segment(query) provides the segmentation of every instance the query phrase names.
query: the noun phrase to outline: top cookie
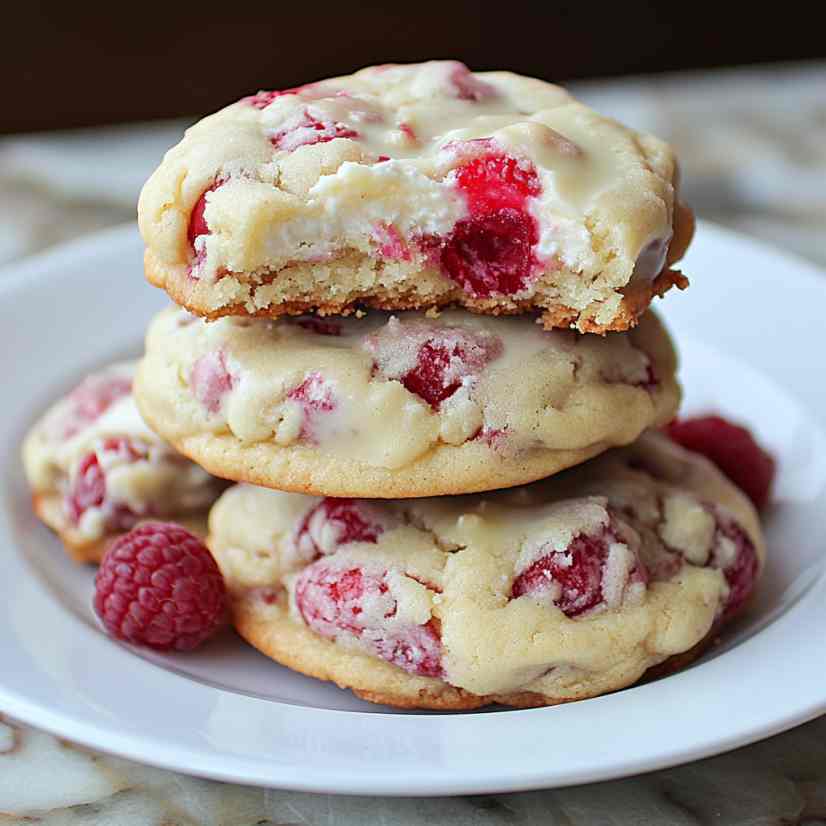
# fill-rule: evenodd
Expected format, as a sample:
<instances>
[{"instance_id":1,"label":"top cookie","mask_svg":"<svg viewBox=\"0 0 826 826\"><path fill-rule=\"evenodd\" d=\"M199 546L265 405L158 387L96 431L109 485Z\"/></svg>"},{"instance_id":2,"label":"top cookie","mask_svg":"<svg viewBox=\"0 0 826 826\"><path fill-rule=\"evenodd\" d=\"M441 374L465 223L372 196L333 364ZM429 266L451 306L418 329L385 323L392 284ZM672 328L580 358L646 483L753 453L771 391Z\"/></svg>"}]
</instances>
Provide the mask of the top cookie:
<instances>
[{"instance_id":1,"label":"top cookie","mask_svg":"<svg viewBox=\"0 0 826 826\"><path fill-rule=\"evenodd\" d=\"M683 255L692 234L692 213L677 201L677 163L669 145L596 114L555 85L505 72L472 73L458 62L370 67L350 76L247 97L194 125L169 153L142 191L139 207L148 278L190 311L203 316L349 313L360 305L388 309L422 309L456 303L475 312L502 315L540 309L545 326L601 332L631 328L654 296L686 280L668 267Z\"/></svg>"}]
</instances>

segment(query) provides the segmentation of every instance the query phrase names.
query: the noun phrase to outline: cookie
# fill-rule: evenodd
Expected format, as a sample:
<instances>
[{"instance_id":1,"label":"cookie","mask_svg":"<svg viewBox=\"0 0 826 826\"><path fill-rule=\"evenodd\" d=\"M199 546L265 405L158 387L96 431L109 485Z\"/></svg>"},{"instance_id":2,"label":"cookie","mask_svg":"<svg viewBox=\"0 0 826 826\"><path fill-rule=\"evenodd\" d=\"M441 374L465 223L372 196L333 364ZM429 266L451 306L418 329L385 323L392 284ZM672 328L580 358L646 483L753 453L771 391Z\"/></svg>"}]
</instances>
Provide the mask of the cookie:
<instances>
[{"instance_id":1,"label":"cookie","mask_svg":"<svg viewBox=\"0 0 826 826\"><path fill-rule=\"evenodd\" d=\"M225 315L346 314L361 306L390 310L425 309L455 304L478 313L499 315L539 311L544 325L604 333L633 327L654 296L688 281L671 267L684 253L693 232L693 215L678 199L678 165L669 145L595 113L555 85L505 72L474 73L453 60L371 67L349 76L247 97L192 126L144 186L139 205L139 223L146 245L145 268L148 279L193 313L213 318Z\"/></svg>"},{"instance_id":2,"label":"cookie","mask_svg":"<svg viewBox=\"0 0 826 826\"><path fill-rule=\"evenodd\" d=\"M135 362L115 364L90 375L66 396L51 407L27 435L23 445L23 466L31 489L34 508L39 518L58 533L68 553L78 562L99 562L108 544L146 518L173 518L198 534L205 535L206 511L226 486L164 444L142 421L131 393Z\"/></svg>"},{"instance_id":3,"label":"cookie","mask_svg":"<svg viewBox=\"0 0 826 826\"><path fill-rule=\"evenodd\" d=\"M758 518L749 500L709 462L652 430L637 441L549 479L516 489L462 497L393 501L314 498L243 485L228 489L211 510L209 543L230 591L236 628L254 647L294 670L349 688L365 699L401 707L443 709L471 708L495 702L516 706L548 705L595 696L631 685L652 669L659 675L688 664L747 603L764 562L765 550Z\"/></svg>"},{"instance_id":4,"label":"cookie","mask_svg":"<svg viewBox=\"0 0 826 826\"><path fill-rule=\"evenodd\" d=\"M578 463L610 447L631 442L647 427L670 421L679 403L674 353L666 331L652 314L645 317L634 331L602 337L559 330L547 331L525 319L487 317L456 310L432 319L416 312L393 316L375 311L365 318L222 319L208 323L174 307L161 313L151 324L135 387L136 400L147 423L181 452L215 475L283 490L319 495L396 498L453 494L493 489L529 482Z\"/></svg>"}]
</instances>

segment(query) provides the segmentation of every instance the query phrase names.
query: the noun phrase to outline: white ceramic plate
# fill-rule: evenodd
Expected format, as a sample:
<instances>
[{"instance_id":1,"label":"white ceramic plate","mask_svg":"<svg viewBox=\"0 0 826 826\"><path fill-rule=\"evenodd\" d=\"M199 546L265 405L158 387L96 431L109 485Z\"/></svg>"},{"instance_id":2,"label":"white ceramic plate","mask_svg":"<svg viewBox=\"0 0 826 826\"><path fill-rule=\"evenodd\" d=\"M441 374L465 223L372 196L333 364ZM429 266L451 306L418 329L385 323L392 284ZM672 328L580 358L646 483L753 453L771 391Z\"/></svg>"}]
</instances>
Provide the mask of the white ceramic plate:
<instances>
[{"instance_id":1,"label":"white ceramic plate","mask_svg":"<svg viewBox=\"0 0 826 826\"><path fill-rule=\"evenodd\" d=\"M4 368L0 433L0 709L24 721L101 750L193 774L240 782L315 791L421 795L505 791L595 781L667 766L719 752L775 733L826 711L826 579L822 577L826 531L826 391L823 344L826 276L807 264L714 227L702 226L685 266L695 282L686 294L671 293L661 305L681 348L688 408L716 408L747 422L780 458L776 503L768 517L770 560L755 606L714 652L683 673L604 697L546 709L449 714L403 713L357 701L350 693L287 671L241 643L230 631L194 654L161 657L117 644L100 632L91 611L92 571L69 564L52 535L32 515L18 455L22 433L44 406L90 369L139 349L143 330L166 297L142 281L140 241L134 227L119 228L61 248L0 273L0 339Z\"/></svg>"}]
</instances>

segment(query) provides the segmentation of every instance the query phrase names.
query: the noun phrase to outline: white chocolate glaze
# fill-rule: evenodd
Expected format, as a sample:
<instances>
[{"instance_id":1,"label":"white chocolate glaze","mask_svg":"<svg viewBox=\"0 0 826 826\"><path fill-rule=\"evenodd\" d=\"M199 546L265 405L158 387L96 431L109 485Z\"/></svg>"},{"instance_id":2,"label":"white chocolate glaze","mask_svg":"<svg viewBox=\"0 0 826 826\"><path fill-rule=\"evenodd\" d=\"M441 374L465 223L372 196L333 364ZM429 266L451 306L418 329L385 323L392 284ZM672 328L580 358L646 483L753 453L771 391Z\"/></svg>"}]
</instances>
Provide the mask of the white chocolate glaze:
<instances>
[{"instance_id":1,"label":"white chocolate glaze","mask_svg":"<svg viewBox=\"0 0 826 826\"><path fill-rule=\"evenodd\" d=\"M285 623L307 627L336 644L329 654L332 670L336 647L362 653L363 659L348 663L355 685L381 692L388 662L419 680L436 679L482 696L534 692L550 699L609 690L627 684L654 665L699 643L714 625L740 610L763 564L765 552L758 519L749 501L704 458L684 450L652 431L635 443L531 486L482 495L389 501L319 499L243 485L228 489L210 513L210 542L239 611L273 623L273 634ZM685 529L701 510L715 526L714 531ZM660 537L682 537L678 547Z\"/></svg>"},{"instance_id":2,"label":"white chocolate glaze","mask_svg":"<svg viewBox=\"0 0 826 826\"><path fill-rule=\"evenodd\" d=\"M135 362L112 365L91 375L70 394L53 405L27 436L23 446L24 468L34 496L60 499L60 528L70 534L75 542L88 543L129 526L142 517L181 516L207 508L222 489L216 479L175 452L147 427L140 415L131 392Z\"/></svg>"}]
</instances>

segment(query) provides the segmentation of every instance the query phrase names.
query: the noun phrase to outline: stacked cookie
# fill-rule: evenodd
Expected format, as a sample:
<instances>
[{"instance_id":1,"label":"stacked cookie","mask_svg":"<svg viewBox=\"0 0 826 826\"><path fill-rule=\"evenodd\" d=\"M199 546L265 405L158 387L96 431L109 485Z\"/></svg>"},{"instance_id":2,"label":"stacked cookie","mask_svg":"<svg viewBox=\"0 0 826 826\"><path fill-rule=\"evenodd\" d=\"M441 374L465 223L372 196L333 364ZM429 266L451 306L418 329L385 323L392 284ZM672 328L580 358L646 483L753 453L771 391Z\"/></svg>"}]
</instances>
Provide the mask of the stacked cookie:
<instances>
[{"instance_id":1,"label":"stacked cookie","mask_svg":"<svg viewBox=\"0 0 826 826\"><path fill-rule=\"evenodd\" d=\"M688 282L673 268L693 234L691 214L677 199L677 164L668 145L598 115L548 83L499 72L475 74L453 61L407 66L379 66L345 77L246 98L193 126L144 187L139 209L147 276L178 303L152 320L134 394L143 418L160 438L209 473L234 482L209 513L209 544L230 591L234 623L243 637L281 664L353 690L365 699L407 707L453 709L499 702L517 706L544 705L599 694L689 660L746 601L763 560L763 544L755 511L745 497L702 457L684 450L654 430L674 418L679 402L675 354L664 326L648 308L651 298Z\"/></svg>"}]
</instances>

